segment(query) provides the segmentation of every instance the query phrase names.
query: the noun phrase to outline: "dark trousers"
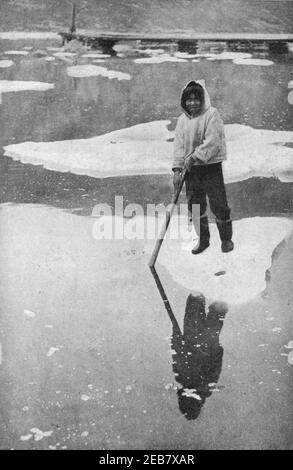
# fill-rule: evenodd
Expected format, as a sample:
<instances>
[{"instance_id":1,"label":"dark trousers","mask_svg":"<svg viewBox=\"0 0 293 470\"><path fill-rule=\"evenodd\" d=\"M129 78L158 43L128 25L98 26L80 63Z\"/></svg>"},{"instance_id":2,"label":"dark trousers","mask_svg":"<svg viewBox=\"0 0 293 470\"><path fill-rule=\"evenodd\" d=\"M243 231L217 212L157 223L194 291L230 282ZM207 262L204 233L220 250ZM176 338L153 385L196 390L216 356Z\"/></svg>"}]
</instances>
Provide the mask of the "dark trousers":
<instances>
[{"instance_id":1,"label":"dark trousers","mask_svg":"<svg viewBox=\"0 0 293 470\"><path fill-rule=\"evenodd\" d=\"M220 237L222 241L231 240L232 236L232 222L230 218L230 209L227 203L226 191L224 183L221 163L214 164L202 165L194 166L187 175L186 180L186 192L188 204L188 209L189 213L192 217L195 227L199 226L198 225L191 207L193 204L200 205L200 241L204 243L209 242L210 235L208 223L208 218L206 214L207 205L207 201L206 197L208 196L211 210L215 216Z\"/></svg>"}]
</instances>

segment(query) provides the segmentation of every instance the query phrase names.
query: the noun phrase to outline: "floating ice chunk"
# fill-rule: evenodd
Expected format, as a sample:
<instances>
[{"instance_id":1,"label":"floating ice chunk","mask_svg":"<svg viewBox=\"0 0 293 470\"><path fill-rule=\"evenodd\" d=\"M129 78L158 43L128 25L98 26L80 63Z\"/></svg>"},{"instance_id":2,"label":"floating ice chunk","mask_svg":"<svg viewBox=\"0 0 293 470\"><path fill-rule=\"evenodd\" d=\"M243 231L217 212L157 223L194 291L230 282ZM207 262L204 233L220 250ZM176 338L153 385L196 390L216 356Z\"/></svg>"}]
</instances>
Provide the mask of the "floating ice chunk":
<instances>
[{"instance_id":1,"label":"floating ice chunk","mask_svg":"<svg viewBox=\"0 0 293 470\"><path fill-rule=\"evenodd\" d=\"M170 171L170 154L171 150L170 143L166 141L174 135L166 128L170 121L155 121L148 123L142 124L111 132L94 138L41 143L28 142L21 144L16 144L5 148L5 154L17 160L20 159L23 163L42 164L48 169L60 171L71 171L78 174L91 174L102 177L124 174L157 173L165 173Z\"/></svg>"},{"instance_id":2,"label":"floating ice chunk","mask_svg":"<svg viewBox=\"0 0 293 470\"><path fill-rule=\"evenodd\" d=\"M177 57L166 54L162 54L160 55L156 55L152 57L146 58L142 58L134 59L134 62L140 64L156 64L166 62L187 62L187 60L182 58Z\"/></svg>"},{"instance_id":3,"label":"floating ice chunk","mask_svg":"<svg viewBox=\"0 0 293 470\"><path fill-rule=\"evenodd\" d=\"M289 345L285 345L285 348L289 349L293 349L293 340L290 340L288 344Z\"/></svg>"},{"instance_id":4,"label":"floating ice chunk","mask_svg":"<svg viewBox=\"0 0 293 470\"><path fill-rule=\"evenodd\" d=\"M55 58L50 56L48 57L47 58L46 56L45 61L50 62L56 61L55 60Z\"/></svg>"},{"instance_id":5,"label":"floating ice chunk","mask_svg":"<svg viewBox=\"0 0 293 470\"><path fill-rule=\"evenodd\" d=\"M146 48L139 52L142 52L150 55L157 56L155 55L165 54L165 50L163 49L158 49L160 48L156 49Z\"/></svg>"},{"instance_id":6,"label":"floating ice chunk","mask_svg":"<svg viewBox=\"0 0 293 470\"><path fill-rule=\"evenodd\" d=\"M240 58L238 59L234 59L233 62L234 64L241 65L245 65L264 66L269 66L274 65L274 62L271 61L266 59L244 59Z\"/></svg>"},{"instance_id":7,"label":"floating ice chunk","mask_svg":"<svg viewBox=\"0 0 293 470\"><path fill-rule=\"evenodd\" d=\"M273 332L280 333L282 329L281 327L274 327L272 330Z\"/></svg>"},{"instance_id":8,"label":"floating ice chunk","mask_svg":"<svg viewBox=\"0 0 293 470\"><path fill-rule=\"evenodd\" d=\"M21 409L26 412L27 411L29 410L29 407L27 406L25 406Z\"/></svg>"},{"instance_id":9,"label":"floating ice chunk","mask_svg":"<svg viewBox=\"0 0 293 470\"><path fill-rule=\"evenodd\" d=\"M167 126L171 121L154 121L107 133L100 136L87 139L35 143L31 142L10 145L5 148L5 155L24 163L43 164L47 169L59 171L70 171L77 174L86 174L90 176L103 177L126 175L170 173L171 156L173 149L173 142L167 141L174 137L174 133L167 130ZM293 148L286 144L293 143L293 132L287 131L275 131L256 129L243 125L231 124L225 126L228 154L228 159L223 165L226 183L244 180L254 176L277 177L282 180L292 180L293 154Z\"/></svg>"},{"instance_id":10,"label":"floating ice chunk","mask_svg":"<svg viewBox=\"0 0 293 470\"><path fill-rule=\"evenodd\" d=\"M257 296L266 288L265 274L266 270L271 264L271 258L274 248L293 230L293 222L287 218L267 217L256 217L233 221L233 238L236 248L229 254L222 253L216 240L218 236L216 224L210 224L211 238L216 241L204 252L196 257L192 257L190 253L181 249L182 239L178 238L171 239L167 237L162 248L158 261L168 272L177 283L187 289L195 290L212 299L221 300L230 304L239 304L244 303ZM176 234L173 229L178 230L178 222L175 217L170 224L170 233ZM152 252L154 243L149 242L145 244L145 249L148 253ZM226 270L225 276L214 276L214 272ZM264 348L267 344L261 344L258 348ZM152 222L147 220L148 227ZM172 256L176 252L179 256ZM183 227L179 226L181 233Z\"/></svg>"},{"instance_id":11,"label":"floating ice chunk","mask_svg":"<svg viewBox=\"0 0 293 470\"><path fill-rule=\"evenodd\" d=\"M30 439L32 436L32 434L26 434L28 435L24 435L20 436L20 440L22 441L26 441Z\"/></svg>"},{"instance_id":12,"label":"floating ice chunk","mask_svg":"<svg viewBox=\"0 0 293 470\"><path fill-rule=\"evenodd\" d=\"M44 82L24 81L4 80L0 80L0 93L16 92L23 91L45 91L54 88L54 84Z\"/></svg>"},{"instance_id":13,"label":"floating ice chunk","mask_svg":"<svg viewBox=\"0 0 293 470\"><path fill-rule=\"evenodd\" d=\"M62 52L55 52L53 55L58 58L72 58L76 56L76 53L72 52L68 52L64 51Z\"/></svg>"},{"instance_id":14,"label":"floating ice chunk","mask_svg":"<svg viewBox=\"0 0 293 470\"><path fill-rule=\"evenodd\" d=\"M90 400L90 397L88 395L84 394L81 395L81 400L86 401Z\"/></svg>"},{"instance_id":15,"label":"floating ice chunk","mask_svg":"<svg viewBox=\"0 0 293 470\"><path fill-rule=\"evenodd\" d=\"M56 446L50 445L47 447L51 450L55 450L58 448Z\"/></svg>"},{"instance_id":16,"label":"floating ice chunk","mask_svg":"<svg viewBox=\"0 0 293 470\"><path fill-rule=\"evenodd\" d=\"M196 389L192 389L184 388L182 395L188 397L193 398L199 401L202 401L202 398L195 392L197 391Z\"/></svg>"},{"instance_id":17,"label":"floating ice chunk","mask_svg":"<svg viewBox=\"0 0 293 470\"><path fill-rule=\"evenodd\" d=\"M18 55L25 56L29 54L29 52L24 50L8 50L10 51L5 51L4 54L7 55Z\"/></svg>"},{"instance_id":18,"label":"floating ice chunk","mask_svg":"<svg viewBox=\"0 0 293 470\"><path fill-rule=\"evenodd\" d=\"M51 347L48 352L47 355L47 357L51 357L55 352L59 351L59 348L57 347Z\"/></svg>"},{"instance_id":19,"label":"floating ice chunk","mask_svg":"<svg viewBox=\"0 0 293 470\"><path fill-rule=\"evenodd\" d=\"M289 355L288 353L288 363L291 365L293 365L293 351L290 351Z\"/></svg>"},{"instance_id":20,"label":"floating ice chunk","mask_svg":"<svg viewBox=\"0 0 293 470\"><path fill-rule=\"evenodd\" d=\"M188 59L192 59L197 57L197 54L192 54L181 52L175 52L174 56L179 58Z\"/></svg>"},{"instance_id":21,"label":"floating ice chunk","mask_svg":"<svg viewBox=\"0 0 293 470\"><path fill-rule=\"evenodd\" d=\"M79 65L67 67L67 71L68 75L72 77L81 78L97 76L101 76L106 77L112 79L116 78L119 80L129 80L132 78L129 74L118 71L109 70L105 67L102 67L90 64L84 65Z\"/></svg>"},{"instance_id":22,"label":"floating ice chunk","mask_svg":"<svg viewBox=\"0 0 293 470\"><path fill-rule=\"evenodd\" d=\"M60 36L56 33L52 32L27 32L23 31L23 32L10 31L8 32L1 32L0 35L0 39L10 40L29 39L55 39L60 40Z\"/></svg>"},{"instance_id":23,"label":"floating ice chunk","mask_svg":"<svg viewBox=\"0 0 293 470\"><path fill-rule=\"evenodd\" d=\"M12 66L13 64L14 66L14 62L11 60L0 60L0 68L8 68Z\"/></svg>"},{"instance_id":24,"label":"floating ice chunk","mask_svg":"<svg viewBox=\"0 0 293 470\"><path fill-rule=\"evenodd\" d=\"M108 54L98 53L87 53L82 55L83 58L91 58L96 59L108 58L112 57Z\"/></svg>"},{"instance_id":25,"label":"floating ice chunk","mask_svg":"<svg viewBox=\"0 0 293 470\"><path fill-rule=\"evenodd\" d=\"M293 88L293 80L292 80L288 82L288 88Z\"/></svg>"},{"instance_id":26,"label":"floating ice chunk","mask_svg":"<svg viewBox=\"0 0 293 470\"><path fill-rule=\"evenodd\" d=\"M217 54L213 53L205 55L207 58L207 60L233 60L233 61L237 60L250 59L253 55L249 53L239 52L227 52L226 51Z\"/></svg>"},{"instance_id":27,"label":"floating ice chunk","mask_svg":"<svg viewBox=\"0 0 293 470\"><path fill-rule=\"evenodd\" d=\"M83 431L81 434L82 437L87 437L89 434L89 432L87 431Z\"/></svg>"},{"instance_id":28,"label":"floating ice chunk","mask_svg":"<svg viewBox=\"0 0 293 470\"><path fill-rule=\"evenodd\" d=\"M45 328L49 328L49 329L53 328L53 325L49 324L47 324L46 323Z\"/></svg>"},{"instance_id":29,"label":"floating ice chunk","mask_svg":"<svg viewBox=\"0 0 293 470\"><path fill-rule=\"evenodd\" d=\"M96 59L92 61L94 64L99 63L103 63L106 61L103 59Z\"/></svg>"},{"instance_id":30,"label":"floating ice chunk","mask_svg":"<svg viewBox=\"0 0 293 470\"><path fill-rule=\"evenodd\" d=\"M36 315L33 311L26 309L24 309L24 314L28 317L32 318L36 316Z\"/></svg>"},{"instance_id":31,"label":"floating ice chunk","mask_svg":"<svg viewBox=\"0 0 293 470\"><path fill-rule=\"evenodd\" d=\"M50 437L53 433L53 431L46 431L44 432L37 428L33 428L29 430L34 434L34 440L37 441L41 440L45 437Z\"/></svg>"}]
</instances>

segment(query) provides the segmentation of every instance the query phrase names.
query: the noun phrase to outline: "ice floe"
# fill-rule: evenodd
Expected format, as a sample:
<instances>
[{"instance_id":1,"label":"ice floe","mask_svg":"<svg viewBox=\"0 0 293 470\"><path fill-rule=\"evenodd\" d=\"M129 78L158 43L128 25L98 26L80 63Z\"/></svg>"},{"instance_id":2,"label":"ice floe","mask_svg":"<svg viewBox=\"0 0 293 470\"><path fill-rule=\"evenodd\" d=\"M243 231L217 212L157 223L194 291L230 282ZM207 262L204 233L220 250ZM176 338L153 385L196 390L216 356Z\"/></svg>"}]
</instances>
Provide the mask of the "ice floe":
<instances>
[{"instance_id":1,"label":"ice floe","mask_svg":"<svg viewBox=\"0 0 293 470\"><path fill-rule=\"evenodd\" d=\"M88 65L79 65L67 67L67 74L72 77L82 78L86 77L101 76L106 77L110 79L114 79L115 78L119 80L129 80L132 78L129 74L118 71L110 70L105 67L95 66L97 65L86 64Z\"/></svg>"},{"instance_id":2,"label":"ice floe","mask_svg":"<svg viewBox=\"0 0 293 470\"><path fill-rule=\"evenodd\" d=\"M24 435L20 436L20 440L22 441L26 441L30 439L32 436L32 434L26 434L28 435Z\"/></svg>"},{"instance_id":3,"label":"ice floe","mask_svg":"<svg viewBox=\"0 0 293 470\"><path fill-rule=\"evenodd\" d=\"M52 32L36 32L14 31L9 31L7 32L0 32L0 39L3 40L9 40L30 39L56 39L60 40L60 36L56 33Z\"/></svg>"},{"instance_id":4,"label":"ice floe","mask_svg":"<svg viewBox=\"0 0 293 470\"><path fill-rule=\"evenodd\" d=\"M24 50L8 50L10 51L5 51L4 54L7 55L16 55L25 56L29 54L29 52Z\"/></svg>"},{"instance_id":5,"label":"ice floe","mask_svg":"<svg viewBox=\"0 0 293 470\"><path fill-rule=\"evenodd\" d=\"M44 82L26 81L3 80L0 80L0 93L16 92L23 91L45 91L54 88L54 84Z\"/></svg>"},{"instance_id":6,"label":"ice floe","mask_svg":"<svg viewBox=\"0 0 293 470\"><path fill-rule=\"evenodd\" d=\"M293 80L292 80L288 82L288 88L293 88Z\"/></svg>"},{"instance_id":7,"label":"ice floe","mask_svg":"<svg viewBox=\"0 0 293 470\"><path fill-rule=\"evenodd\" d=\"M8 68L12 66L13 64L14 66L14 62L10 60L0 60L0 68Z\"/></svg>"},{"instance_id":8,"label":"ice floe","mask_svg":"<svg viewBox=\"0 0 293 470\"><path fill-rule=\"evenodd\" d=\"M256 59L258 58L252 59L253 58L249 59L240 58L238 59L234 59L233 62L234 64L241 65L245 65L264 66L269 66L274 65L274 62L266 59Z\"/></svg>"},{"instance_id":9,"label":"ice floe","mask_svg":"<svg viewBox=\"0 0 293 470\"><path fill-rule=\"evenodd\" d=\"M57 347L51 347L48 352L47 355L47 357L51 357L55 352L59 351L59 348Z\"/></svg>"},{"instance_id":10,"label":"ice floe","mask_svg":"<svg viewBox=\"0 0 293 470\"><path fill-rule=\"evenodd\" d=\"M285 348L289 349L293 349L293 340L290 340L288 344L284 346L286 347Z\"/></svg>"},{"instance_id":11,"label":"ice floe","mask_svg":"<svg viewBox=\"0 0 293 470\"><path fill-rule=\"evenodd\" d=\"M85 394L83 394L82 393L81 398L82 401L86 401L90 400L90 397L87 395Z\"/></svg>"},{"instance_id":12,"label":"ice floe","mask_svg":"<svg viewBox=\"0 0 293 470\"><path fill-rule=\"evenodd\" d=\"M179 239L175 240L167 239L165 240L158 258L157 262L165 268L177 283L188 289L195 290L203 293L207 298L224 301L231 304L241 304L259 295L266 288L265 272L271 265L271 257L274 249L293 229L293 222L287 218L261 217L248 218L233 222L233 238L235 245L235 250L227 254L221 252L219 236L215 224L210 224L211 238L211 244L208 250L197 256L192 256L189 250L182 249L185 242ZM220 270L226 270L225 276L215 277L214 273ZM148 244L145 248L148 253L152 252L152 247ZM258 345L261 347L266 345Z\"/></svg>"},{"instance_id":13,"label":"ice floe","mask_svg":"<svg viewBox=\"0 0 293 470\"><path fill-rule=\"evenodd\" d=\"M225 51L217 54L213 53L207 54L202 54L201 57L205 58L208 60L235 60L250 59L253 55L249 53L239 52L231 52Z\"/></svg>"},{"instance_id":14,"label":"ice floe","mask_svg":"<svg viewBox=\"0 0 293 470\"><path fill-rule=\"evenodd\" d=\"M33 311L26 309L24 309L24 313L27 317L34 318L36 315Z\"/></svg>"},{"instance_id":15,"label":"ice floe","mask_svg":"<svg viewBox=\"0 0 293 470\"><path fill-rule=\"evenodd\" d=\"M34 434L34 440L37 441L41 440L45 437L50 437L53 433L53 431L46 431L44 432L37 428L33 428L29 430Z\"/></svg>"},{"instance_id":16,"label":"ice floe","mask_svg":"<svg viewBox=\"0 0 293 470\"><path fill-rule=\"evenodd\" d=\"M69 52L63 51L61 52L55 52L53 55L58 58L72 58L76 56L76 53L74 52Z\"/></svg>"},{"instance_id":17,"label":"ice floe","mask_svg":"<svg viewBox=\"0 0 293 470\"><path fill-rule=\"evenodd\" d=\"M87 53L82 55L83 58L91 58L96 59L100 58L100 59L104 58L108 58L112 57L108 54L98 53Z\"/></svg>"},{"instance_id":18,"label":"ice floe","mask_svg":"<svg viewBox=\"0 0 293 470\"><path fill-rule=\"evenodd\" d=\"M184 58L176 57L177 56L172 56L168 54L157 54L151 57L134 59L134 62L138 64L159 64L165 62L186 62L188 61Z\"/></svg>"},{"instance_id":19,"label":"ice floe","mask_svg":"<svg viewBox=\"0 0 293 470\"><path fill-rule=\"evenodd\" d=\"M113 131L93 138L50 142L25 142L4 147L5 155L24 163L43 164L47 169L59 171L69 171L73 173L99 177L145 174L155 174L170 173L172 162L173 141L174 133L166 129L170 121L163 120L139 124L131 127ZM289 146L293 141L293 131L276 131L254 128L238 124L227 124L225 128L227 143L228 159L224 164L224 171L226 182L232 182L244 180L254 176L277 177L282 181L293 181L293 148ZM14 91L13 87L17 88L17 84L33 84L33 82L16 82L0 81L0 91ZM45 87L54 85L40 84Z\"/></svg>"}]
</instances>

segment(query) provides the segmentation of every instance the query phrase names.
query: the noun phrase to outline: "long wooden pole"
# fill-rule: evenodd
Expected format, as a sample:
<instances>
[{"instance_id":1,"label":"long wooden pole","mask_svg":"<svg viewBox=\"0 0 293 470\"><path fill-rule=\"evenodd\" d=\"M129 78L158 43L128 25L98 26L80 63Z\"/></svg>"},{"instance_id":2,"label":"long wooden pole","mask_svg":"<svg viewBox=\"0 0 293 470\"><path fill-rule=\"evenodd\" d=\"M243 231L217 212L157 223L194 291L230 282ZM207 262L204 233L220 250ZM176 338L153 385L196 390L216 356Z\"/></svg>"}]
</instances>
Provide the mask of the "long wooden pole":
<instances>
[{"instance_id":1,"label":"long wooden pole","mask_svg":"<svg viewBox=\"0 0 293 470\"><path fill-rule=\"evenodd\" d=\"M181 191L184 183L187 170L185 168L181 174L181 178L180 183L176 192L172 200L171 207L166 213L165 223L163 225L159 236L157 240L154 248L149 262L149 266L150 268L154 267L157 258L166 233L173 213L177 203Z\"/></svg>"}]
</instances>

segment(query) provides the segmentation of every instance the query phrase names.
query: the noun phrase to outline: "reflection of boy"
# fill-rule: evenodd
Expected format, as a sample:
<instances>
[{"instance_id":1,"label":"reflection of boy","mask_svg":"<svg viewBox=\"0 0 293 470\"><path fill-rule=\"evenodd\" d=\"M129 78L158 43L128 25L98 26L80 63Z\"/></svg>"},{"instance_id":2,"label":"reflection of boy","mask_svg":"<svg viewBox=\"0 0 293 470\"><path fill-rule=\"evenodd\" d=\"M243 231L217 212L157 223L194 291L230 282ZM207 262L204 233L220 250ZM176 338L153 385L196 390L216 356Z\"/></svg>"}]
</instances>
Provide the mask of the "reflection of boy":
<instances>
[{"instance_id":1,"label":"reflection of boy","mask_svg":"<svg viewBox=\"0 0 293 470\"><path fill-rule=\"evenodd\" d=\"M178 120L175 133L173 171L174 175L174 186L176 191L180 182L182 169L187 168L186 183L186 191L189 211L192 215L192 204L200 204L200 239L196 247L192 250L192 254L198 254L205 250L209 245L210 234L206 212L207 206L206 196L208 196L211 209L216 217L216 221L222 244L222 252L228 252L233 250L232 233L232 222L230 218L230 210L227 201L221 162L226 159L226 146L223 122L217 110L211 106L209 97L203 81L190 81L183 90L181 97L181 104L183 112ZM193 222L196 227L195 221L193 216Z\"/></svg>"},{"instance_id":2,"label":"reflection of boy","mask_svg":"<svg viewBox=\"0 0 293 470\"><path fill-rule=\"evenodd\" d=\"M180 410L187 419L196 419L198 416L205 401L212 393L213 388L218 381L222 367L223 349L219 342L219 337L223 324L224 317L227 312L227 305L221 302L215 302L210 305L207 316L205 312L205 300L203 296L194 296L190 294L187 300L184 321L184 331L182 335L178 328L173 327L172 345L173 351L173 369L176 379L182 386L177 392L178 396L178 401Z\"/></svg>"}]
</instances>

